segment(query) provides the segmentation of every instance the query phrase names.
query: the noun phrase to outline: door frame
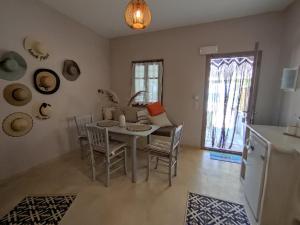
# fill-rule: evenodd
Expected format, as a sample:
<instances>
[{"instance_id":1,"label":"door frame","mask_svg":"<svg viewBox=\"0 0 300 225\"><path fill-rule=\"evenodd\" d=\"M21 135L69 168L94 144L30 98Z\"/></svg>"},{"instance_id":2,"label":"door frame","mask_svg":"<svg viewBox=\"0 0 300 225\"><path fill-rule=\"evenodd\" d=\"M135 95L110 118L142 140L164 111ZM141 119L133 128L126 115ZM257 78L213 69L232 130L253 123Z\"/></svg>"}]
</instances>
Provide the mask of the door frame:
<instances>
[{"instance_id":1,"label":"door frame","mask_svg":"<svg viewBox=\"0 0 300 225\"><path fill-rule=\"evenodd\" d=\"M238 52L230 53L222 53L212 54L206 55L206 64L205 81L203 109L201 135L201 149L212 151L242 155L242 150L241 152L231 151L227 149L220 149L220 150L212 148L205 147L206 126L207 114L207 110L206 112L207 107L208 95L209 86L210 66L210 60L214 58L238 57L249 56L254 56L252 80L252 84L250 90L251 95L250 96L247 110L249 115L251 115L247 117L247 124L254 124L254 118L256 106L257 93L262 58L262 50L255 50L253 51Z\"/></svg>"}]
</instances>

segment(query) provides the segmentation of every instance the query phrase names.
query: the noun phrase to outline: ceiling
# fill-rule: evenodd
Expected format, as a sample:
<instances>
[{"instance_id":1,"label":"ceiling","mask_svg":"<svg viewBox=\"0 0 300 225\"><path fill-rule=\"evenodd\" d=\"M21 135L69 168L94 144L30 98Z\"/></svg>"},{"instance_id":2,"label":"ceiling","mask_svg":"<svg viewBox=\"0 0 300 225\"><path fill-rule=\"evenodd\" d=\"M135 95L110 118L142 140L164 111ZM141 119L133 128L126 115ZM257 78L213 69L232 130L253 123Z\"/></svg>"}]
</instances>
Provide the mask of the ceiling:
<instances>
[{"instance_id":1,"label":"ceiling","mask_svg":"<svg viewBox=\"0 0 300 225\"><path fill-rule=\"evenodd\" d=\"M124 10L129 0L40 0L63 14L88 27L104 37L111 38L145 32L154 31L209 22L252 15L268 12L281 10L288 6L294 0L146 0L152 12L152 24L144 31L133 31L124 23Z\"/></svg>"}]
</instances>

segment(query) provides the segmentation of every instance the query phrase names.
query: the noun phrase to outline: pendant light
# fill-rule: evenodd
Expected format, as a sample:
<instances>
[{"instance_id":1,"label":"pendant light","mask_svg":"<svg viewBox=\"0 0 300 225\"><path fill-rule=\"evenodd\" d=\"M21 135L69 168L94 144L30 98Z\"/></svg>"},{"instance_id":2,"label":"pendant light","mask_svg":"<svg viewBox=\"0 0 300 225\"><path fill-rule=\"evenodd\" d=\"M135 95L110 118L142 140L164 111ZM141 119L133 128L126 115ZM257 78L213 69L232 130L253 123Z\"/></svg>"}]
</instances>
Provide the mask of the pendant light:
<instances>
[{"instance_id":1,"label":"pendant light","mask_svg":"<svg viewBox=\"0 0 300 225\"><path fill-rule=\"evenodd\" d=\"M149 8L145 0L131 0L128 4L125 13L125 20L129 27L131 27L133 29L139 30L144 29L148 26L150 25L151 19L151 13Z\"/></svg>"}]
</instances>

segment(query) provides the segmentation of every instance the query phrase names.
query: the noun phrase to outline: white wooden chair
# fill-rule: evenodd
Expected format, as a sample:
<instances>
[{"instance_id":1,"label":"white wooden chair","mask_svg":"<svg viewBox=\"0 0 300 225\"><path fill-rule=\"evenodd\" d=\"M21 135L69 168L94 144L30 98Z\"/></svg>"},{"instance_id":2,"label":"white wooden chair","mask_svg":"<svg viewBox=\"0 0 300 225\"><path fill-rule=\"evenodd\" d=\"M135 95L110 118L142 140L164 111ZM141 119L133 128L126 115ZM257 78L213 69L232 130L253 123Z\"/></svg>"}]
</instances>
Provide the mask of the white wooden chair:
<instances>
[{"instance_id":1,"label":"white wooden chair","mask_svg":"<svg viewBox=\"0 0 300 225\"><path fill-rule=\"evenodd\" d=\"M93 121L93 115L89 114L88 115L78 116L74 116L75 123L77 128L77 137L80 145L81 151L81 158L83 159L85 155L86 152L85 147L88 146L88 137L87 132L86 125L92 123Z\"/></svg>"},{"instance_id":2,"label":"white wooden chair","mask_svg":"<svg viewBox=\"0 0 300 225\"><path fill-rule=\"evenodd\" d=\"M110 141L108 132L107 128L102 128L95 126L91 125L87 125L87 129L88 137L90 148L90 155L92 171L92 177L95 182L96 178L95 163L94 152L96 152L104 155L105 159L106 175L106 186L109 186L110 182L110 174L115 172L123 168L126 175L127 173L127 146L125 143L114 141ZM120 165L120 162L123 162L123 165Z\"/></svg>"},{"instance_id":3,"label":"white wooden chair","mask_svg":"<svg viewBox=\"0 0 300 225\"><path fill-rule=\"evenodd\" d=\"M156 169L159 161L161 161L166 164L167 164L169 171L169 186L173 185L172 184L172 170L174 166L174 176L177 176L177 174L178 154L182 137L182 135L183 125L178 125L180 126L175 127L172 132L171 135L171 141L165 141L157 140L152 143L147 145L145 149L148 153L148 167L147 176L146 180L148 181L149 180L150 172L150 166L152 158L156 158Z\"/></svg>"}]
</instances>

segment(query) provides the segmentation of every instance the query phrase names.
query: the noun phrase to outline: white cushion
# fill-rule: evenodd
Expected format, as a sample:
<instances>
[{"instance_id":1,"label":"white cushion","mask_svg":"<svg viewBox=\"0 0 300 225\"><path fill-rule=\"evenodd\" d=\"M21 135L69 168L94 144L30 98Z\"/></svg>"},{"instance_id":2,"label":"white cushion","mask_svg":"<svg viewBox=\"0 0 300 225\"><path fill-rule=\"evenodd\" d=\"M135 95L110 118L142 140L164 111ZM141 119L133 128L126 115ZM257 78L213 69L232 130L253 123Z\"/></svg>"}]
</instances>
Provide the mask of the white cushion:
<instances>
[{"instance_id":1,"label":"white cushion","mask_svg":"<svg viewBox=\"0 0 300 225\"><path fill-rule=\"evenodd\" d=\"M152 124L155 125L162 127L172 126L172 124L167 117L166 113L164 113L166 112L162 113L156 116L149 116L149 118Z\"/></svg>"},{"instance_id":2,"label":"white cushion","mask_svg":"<svg viewBox=\"0 0 300 225\"><path fill-rule=\"evenodd\" d=\"M103 114L104 120L112 120L113 118L113 114L112 112L116 109L113 107L107 107L103 108Z\"/></svg>"}]
</instances>

